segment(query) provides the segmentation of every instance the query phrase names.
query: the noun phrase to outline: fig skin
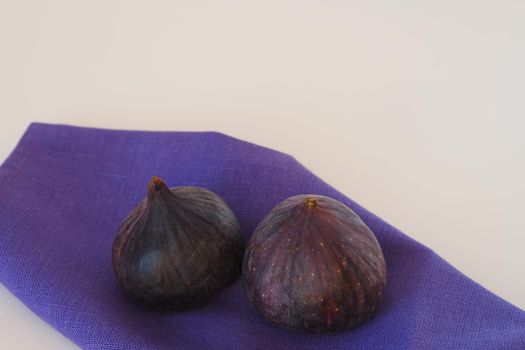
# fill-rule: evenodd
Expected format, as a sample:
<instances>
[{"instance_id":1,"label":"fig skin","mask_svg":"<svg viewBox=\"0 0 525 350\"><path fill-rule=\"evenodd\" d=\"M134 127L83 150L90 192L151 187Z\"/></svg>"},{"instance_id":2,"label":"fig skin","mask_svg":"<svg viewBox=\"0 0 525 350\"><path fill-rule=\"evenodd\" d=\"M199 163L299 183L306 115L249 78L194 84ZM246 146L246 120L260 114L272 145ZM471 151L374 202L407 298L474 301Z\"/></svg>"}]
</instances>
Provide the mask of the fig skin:
<instances>
[{"instance_id":1,"label":"fig skin","mask_svg":"<svg viewBox=\"0 0 525 350\"><path fill-rule=\"evenodd\" d=\"M182 187L168 188L160 178L154 176L148 184L147 195L131 212L119 227L112 249L113 267L118 283L125 294L134 301L151 308L163 310L176 309L184 309L203 304L218 292L231 284L240 277L244 248L237 219L225 202L216 194L206 189L198 187Z\"/></svg>"},{"instance_id":2,"label":"fig skin","mask_svg":"<svg viewBox=\"0 0 525 350\"><path fill-rule=\"evenodd\" d=\"M248 243L243 262L242 280L247 300L265 319L287 329L319 333L326 333L352 329L369 319L376 311L386 285L386 264L379 244L374 235L357 214L341 202L326 196L303 194L288 198L272 209L256 228Z\"/></svg>"}]
</instances>

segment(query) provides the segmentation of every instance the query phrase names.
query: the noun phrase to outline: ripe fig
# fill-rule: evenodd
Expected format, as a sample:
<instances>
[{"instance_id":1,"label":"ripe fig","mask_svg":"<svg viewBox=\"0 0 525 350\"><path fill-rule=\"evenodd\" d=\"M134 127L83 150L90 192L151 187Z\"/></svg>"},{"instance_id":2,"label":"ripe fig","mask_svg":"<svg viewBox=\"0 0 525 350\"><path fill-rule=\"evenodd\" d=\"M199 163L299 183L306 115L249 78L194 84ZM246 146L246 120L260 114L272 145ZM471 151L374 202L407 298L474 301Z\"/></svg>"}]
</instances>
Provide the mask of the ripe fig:
<instances>
[{"instance_id":1,"label":"ripe fig","mask_svg":"<svg viewBox=\"0 0 525 350\"><path fill-rule=\"evenodd\" d=\"M204 303L213 295L239 278L241 271L244 246L239 230L239 224L235 216L224 201L215 193L200 187L182 187L168 188L159 177L153 177L147 187L147 196L131 212L120 226L112 250L113 266L118 282L125 294L138 303L158 309L183 309Z\"/></svg>"},{"instance_id":2,"label":"ripe fig","mask_svg":"<svg viewBox=\"0 0 525 350\"><path fill-rule=\"evenodd\" d=\"M272 209L256 228L247 246L243 262L242 280L247 300L266 319L284 328L321 333L325 333L354 328L372 316L377 308L386 284L386 265L381 248L373 233L352 210L337 200L324 196L303 194L288 198Z\"/></svg>"}]
</instances>

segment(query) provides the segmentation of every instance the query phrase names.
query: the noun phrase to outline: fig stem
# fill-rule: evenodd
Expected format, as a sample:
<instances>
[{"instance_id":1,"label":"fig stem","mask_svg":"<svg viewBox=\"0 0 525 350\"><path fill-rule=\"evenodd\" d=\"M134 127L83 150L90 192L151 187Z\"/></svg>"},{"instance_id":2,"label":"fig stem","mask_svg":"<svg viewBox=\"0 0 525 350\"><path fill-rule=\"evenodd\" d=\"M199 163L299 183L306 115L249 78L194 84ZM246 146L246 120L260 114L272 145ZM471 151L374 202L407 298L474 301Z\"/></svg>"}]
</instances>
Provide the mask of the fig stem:
<instances>
[{"instance_id":1,"label":"fig stem","mask_svg":"<svg viewBox=\"0 0 525 350\"><path fill-rule=\"evenodd\" d=\"M158 192L163 187L161 186L165 185L161 178L157 176L153 176L150 182L150 185L152 189Z\"/></svg>"},{"instance_id":2,"label":"fig stem","mask_svg":"<svg viewBox=\"0 0 525 350\"><path fill-rule=\"evenodd\" d=\"M308 209L312 209L317 207L318 203L317 199L311 197L304 199L304 206L308 208Z\"/></svg>"}]
</instances>

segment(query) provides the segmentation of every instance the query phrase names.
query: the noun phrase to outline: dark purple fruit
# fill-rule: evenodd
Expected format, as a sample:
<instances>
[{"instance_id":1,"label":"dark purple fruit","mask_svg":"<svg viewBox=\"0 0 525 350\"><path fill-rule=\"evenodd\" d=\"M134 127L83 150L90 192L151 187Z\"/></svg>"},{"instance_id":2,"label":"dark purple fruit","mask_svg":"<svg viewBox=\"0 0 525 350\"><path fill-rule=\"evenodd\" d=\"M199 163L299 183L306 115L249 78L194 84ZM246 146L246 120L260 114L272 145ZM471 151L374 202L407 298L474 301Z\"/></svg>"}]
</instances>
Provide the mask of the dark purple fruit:
<instances>
[{"instance_id":1,"label":"dark purple fruit","mask_svg":"<svg viewBox=\"0 0 525 350\"><path fill-rule=\"evenodd\" d=\"M181 309L204 303L212 296L239 278L242 264L243 246L237 219L223 200L213 192L200 187L177 187L170 189L156 176L148 183L147 196L129 215L120 226L113 247L113 266L118 282L125 294L138 303L161 309Z\"/></svg>"},{"instance_id":2,"label":"dark purple fruit","mask_svg":"<svg viewBox=\"0 0 525 350\"><path fill-rule=\"evenodd\" d=\"M296 195L285 200L271 210L269 214L259 223L248 244L243 261L243 283L248 301L266 319L284 328L323 333L354 328L372 316L376 310L386 284L386 264L380 247L373 233L351 209L335 199L318 195Z\"/></svg>"}]
</instances>

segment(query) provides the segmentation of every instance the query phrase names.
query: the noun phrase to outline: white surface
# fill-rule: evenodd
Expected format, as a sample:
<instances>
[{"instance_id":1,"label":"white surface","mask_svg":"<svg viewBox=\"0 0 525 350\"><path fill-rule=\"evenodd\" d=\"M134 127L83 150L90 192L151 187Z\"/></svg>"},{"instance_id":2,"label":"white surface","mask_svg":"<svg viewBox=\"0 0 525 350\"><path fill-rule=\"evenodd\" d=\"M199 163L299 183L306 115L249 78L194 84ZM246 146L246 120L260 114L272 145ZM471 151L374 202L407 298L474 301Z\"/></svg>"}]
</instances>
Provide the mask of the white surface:
<instances>
[{"instance_id":1,"label":"white surface","mask_svg":"<svg viewBox=\"0 0 525 350\"><path fill-rule=\"evenodd\" d=\"M523 270L525 187L525 95L525 1L379 1L359 2L337 1L147 1L34 1L0 1L0 160L6 158L31 120L112 128L166 130L216 130L292 154L323 179L414 238L434 249L468 276L521 308L525 308L525 277ZM5 290L0 290L0 349L70 349L76 347L34 315Z\"/></svg>"}]
</instances>

